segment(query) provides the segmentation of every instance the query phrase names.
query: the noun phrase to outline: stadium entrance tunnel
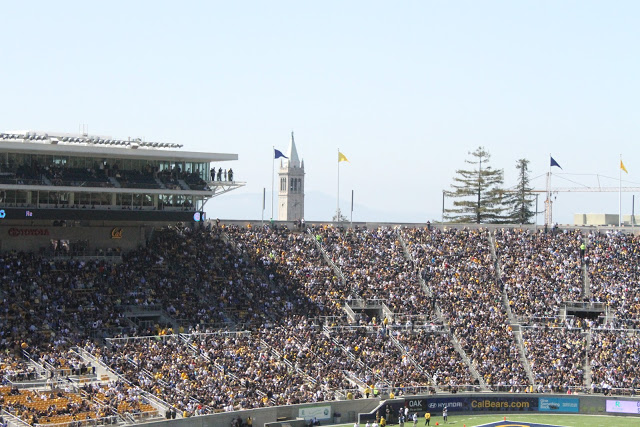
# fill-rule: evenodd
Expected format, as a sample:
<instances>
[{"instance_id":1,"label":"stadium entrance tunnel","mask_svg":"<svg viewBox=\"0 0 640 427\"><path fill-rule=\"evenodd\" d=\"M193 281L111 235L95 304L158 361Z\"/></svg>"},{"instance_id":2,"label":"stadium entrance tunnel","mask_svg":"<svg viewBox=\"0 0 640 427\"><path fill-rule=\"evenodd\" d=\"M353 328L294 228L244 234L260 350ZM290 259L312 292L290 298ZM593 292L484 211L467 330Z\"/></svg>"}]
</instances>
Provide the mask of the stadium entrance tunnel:
<instances>
[{"instance_id":1,"label":"stadium entrance tunnel","mask_svg":"<svg viewBox=\"0 0 640 427\"><path fill-rule=\"evenodd\" d=\"M580 302L566 302L564 308L565 315L581 319L586 319L603 324L608 315L606 306L602 303Z\"/></svg>"},{"instance_id":2,"label":"stadium entrance tunnel","mask_svg":"<svg viewBox=\"0 0 640 427\"><path fill-rule=\"evenodd\" d=\"M162 328L171 328L175 331L178 331L180 326L176 320L172 318L162 310L157 309L155 310L142 306L127 306L123 316L143 330L153 330L156 325Z\"/></svg>"},{"instance_id":3,"label":"stadium entrance tunnel","mask_svg":"<svg viewBox=\"0 0 640 427\"><path fill-rule=\"evenodd\" d=\"M382 322L383 320L391 311L382 301L373 299L374 300L356 300L345 303L345 309L351 320L357 323L361 320L364 320L368 322L375 319L378 324Z\"/></svg>"}]
</instances>

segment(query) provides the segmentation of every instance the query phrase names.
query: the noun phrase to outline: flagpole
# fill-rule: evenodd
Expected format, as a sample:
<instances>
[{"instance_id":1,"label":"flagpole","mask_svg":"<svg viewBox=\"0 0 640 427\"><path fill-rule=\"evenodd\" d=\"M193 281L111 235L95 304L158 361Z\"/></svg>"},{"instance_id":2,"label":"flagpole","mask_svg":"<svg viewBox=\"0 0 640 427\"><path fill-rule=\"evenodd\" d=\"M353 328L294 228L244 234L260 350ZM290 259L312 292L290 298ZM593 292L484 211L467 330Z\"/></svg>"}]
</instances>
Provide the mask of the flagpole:
<instances>
[{"instance_id":1,"label":"flagpole","mask_svg":"<svg viewBox=\"0 0 640 427\"><path fill-rule=\"evenodd\" d=\"M632 236L634 232L635 220L635 195L632 195L632 207L631 218Z\"/></svg>"},{"instance_id":2,"label":"flagpole","mask_svg":"<svg viewBox=\"0 0 640 427\"><path fill-rule=\"evenodd\" d=\"M340 217L339 200L339 184L340 176L339 172L340 164L340 151L338 147L338 162L337 181L337 206L336 217L336 221L340 221Z\"/></svg>"},{"instance_id":3,"label":"flagpole","mask_svg":"<svg viewBox=\"0 0 640 427\"><path fill-rule=\"evenodd\" d=\"M550 192L551 170L551 161L549 161L549 171L547 177L547 183L546 194L547 196L545 206L545 226L548 226L552 224L550 224L551 220L551 207ZM550 160L552 158L550 152L549 156ZM545 228L545 233L546 231L546 227Z\"/></svg>"},{"instance_id":4,"label":"flagpole","mask_svg":"<svg viewBox=\"0 0 640 427\"><path fill-rule=\"evenodd\" d=\"M271 200L271 222L273 222L274 202L274 170L275 150L275 146L272 146L272 177Z\"/></svg>"},{"instance_id":5,"label":"flagpole","mask_svg":"<svg viewBox=\"0 0 640 427\"><path fill-rule=\"evenodd\" d=\"M622 224L621 207L621 177L622 167L621 153L620 155L619 175L619 225L620 228Z\"/></svg>"},{"instance_id":6,"label":"flagpole","mask_svg":"<svg viewBox=\"0 0 640 427\"><path fill-rule=\"evenodd\" d=\"M353 228L353 217L354 199L354 191L352 188L351 201L351 214L350 216L351 228Z\"/></svg>"}]
</instances>

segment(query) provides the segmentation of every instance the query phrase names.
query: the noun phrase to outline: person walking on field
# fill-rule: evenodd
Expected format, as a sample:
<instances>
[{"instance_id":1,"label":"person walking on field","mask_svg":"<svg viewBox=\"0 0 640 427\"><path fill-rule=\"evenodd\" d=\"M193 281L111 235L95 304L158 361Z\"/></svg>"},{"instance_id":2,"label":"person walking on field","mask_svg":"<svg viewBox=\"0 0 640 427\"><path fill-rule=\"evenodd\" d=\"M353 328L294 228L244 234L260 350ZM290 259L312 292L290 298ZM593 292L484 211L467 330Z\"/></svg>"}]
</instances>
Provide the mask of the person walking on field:
<instances>
[{"instance_id":1,"label":"person walking on field","mask_svg":"<svg viewBox=\"0 0 640 427\"><path fill-rule=\"evenodd\" d=\"M430 425L430 421L431 415L429 412L425 412L425 416L424 414L425 420L425 426L429 426Z\"/></svg>"}]
</instances>

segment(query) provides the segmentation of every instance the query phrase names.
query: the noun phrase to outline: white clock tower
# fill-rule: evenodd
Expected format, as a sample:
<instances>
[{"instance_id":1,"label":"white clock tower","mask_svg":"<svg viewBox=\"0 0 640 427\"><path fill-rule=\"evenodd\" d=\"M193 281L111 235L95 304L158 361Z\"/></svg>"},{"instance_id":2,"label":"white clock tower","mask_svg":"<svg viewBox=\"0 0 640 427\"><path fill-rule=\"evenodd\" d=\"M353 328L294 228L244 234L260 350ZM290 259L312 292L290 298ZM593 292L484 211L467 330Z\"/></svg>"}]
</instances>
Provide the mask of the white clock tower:
<instances>
[{"instance_id":1,"label":"white clock tower","mask_svg":"<svg viewBox=\"0 0 640 427\"><path fill-rule=\"evenodd\" d=\"M298 155L294 139L294 135L292 131L288 154L288 159L281 159L279 173L278 220L287 221L296 221L304 218L304 161L300 161Z\"/></svg>"}]
</instances>

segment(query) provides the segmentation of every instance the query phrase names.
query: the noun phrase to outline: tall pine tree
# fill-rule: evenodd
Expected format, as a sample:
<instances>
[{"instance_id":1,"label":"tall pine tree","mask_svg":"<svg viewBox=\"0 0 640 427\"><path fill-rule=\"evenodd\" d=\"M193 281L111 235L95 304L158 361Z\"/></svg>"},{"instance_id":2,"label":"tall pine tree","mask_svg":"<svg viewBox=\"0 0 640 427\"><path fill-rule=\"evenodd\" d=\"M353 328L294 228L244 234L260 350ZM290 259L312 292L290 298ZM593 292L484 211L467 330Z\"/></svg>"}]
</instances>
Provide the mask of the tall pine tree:
<instances>
[{"instance_id":1,"label":"tall pine tree","mask_svg":"<svg viewBox=\"0 0 640 427\"><path fill-rule=\"evenodd\" d=\"M516 168L518 171L518 183L514 190L507 193L504 202L508 212L504 222L516 224L532 224L535 213L532 209L534 198L530 184L528 166L530 162L526 159L520 159L516 161Z\"/></svg>"},{"instance_id":2,"label":"tall pine tree","mask_svg":"<svg viewBox=\"0 0 640 427\"><path fill-rule=\"evenodd\" d=\"M444 194L454 198L453 208L444 210L444 218L449 221L460 223L491 223L500 222L503 210L502 201L503 191L501 187L503 183L503 169L495 170L489 165L490 155L483 147L479 147L474 151L469 153L472 157L464 162L474 166L470 169L458 169L453 179L452 190Z\"/></svg>"}]
</instances>

